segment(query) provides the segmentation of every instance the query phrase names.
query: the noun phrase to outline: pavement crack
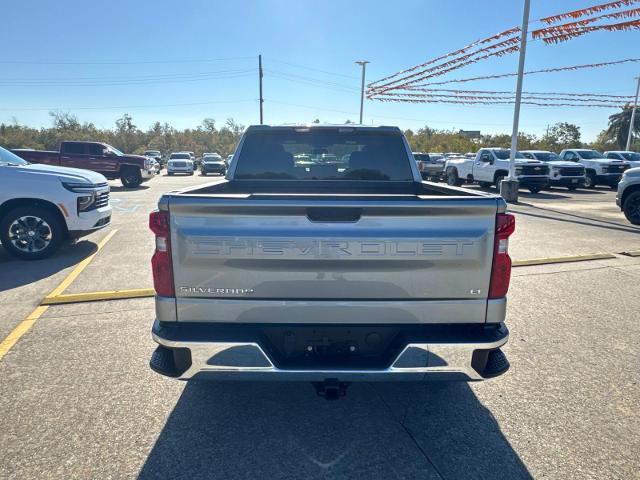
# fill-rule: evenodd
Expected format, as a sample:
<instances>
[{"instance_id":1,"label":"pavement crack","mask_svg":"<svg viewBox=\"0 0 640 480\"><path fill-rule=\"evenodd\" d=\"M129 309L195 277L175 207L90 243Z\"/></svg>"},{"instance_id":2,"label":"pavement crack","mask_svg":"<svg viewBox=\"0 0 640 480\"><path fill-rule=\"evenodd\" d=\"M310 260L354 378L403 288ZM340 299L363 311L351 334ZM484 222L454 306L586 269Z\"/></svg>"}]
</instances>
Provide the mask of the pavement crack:
<instances>
[{"instance_id":1,"label":"pavement crack","mask_svg":"<svg viewBox=\"0 0 640 480\"><path fill-rule=\"evenodd\" d=\"M406 407L403 415L402 420L398 420L393 413L393 411L382 395L376 390L369 381L368 386L380 400L384 406L389 412L390 416L396 421L407 435L418 450L440 478L444 480L446 478L431 459L428 454L419 443L409 428L405 424L409 407Z\"/></svg>"}]
</instances>

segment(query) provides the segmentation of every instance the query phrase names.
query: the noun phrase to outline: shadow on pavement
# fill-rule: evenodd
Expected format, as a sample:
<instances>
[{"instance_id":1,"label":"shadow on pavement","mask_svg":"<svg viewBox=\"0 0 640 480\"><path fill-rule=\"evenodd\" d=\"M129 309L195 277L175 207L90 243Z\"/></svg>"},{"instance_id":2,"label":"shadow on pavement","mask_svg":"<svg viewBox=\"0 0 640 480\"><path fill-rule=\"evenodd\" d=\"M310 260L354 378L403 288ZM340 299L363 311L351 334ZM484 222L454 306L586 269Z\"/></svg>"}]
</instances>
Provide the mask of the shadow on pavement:
<instances>
[{"instance_id":1,"label":"shadow on pavement","mask_svg":"<svg viewBox=\"0 0 640 480\"><path fill-rule=\"evenodd\" d=\"M143 184L139 186L134 188L128 188L121 185L114 185L110 186L111 193L112 192L130 192L143 191L148 189L151 187L148 185Z\"/></svg>"},{"instance_id":2,"label":"shadow on pavement","mask_svg":"<svg viewBox=\"0 0 640 480\"><path fill-rule=\"evenodd\" d=\"M64 244L61 249L52 256L48 258L40 260L28 261L17 259L9 255L4 248L0 245L0 291L4 291L32 283L52 275L68 267L73 266L92 254L97 250L97 245L91 241L87 240L81 240L74 244Z\"/></svg>"},{"instance_id":3,"label":"shadow on pavement","mask_svg":"<svg viewBox=\"0 0 640 480\"><path fill-rule=\"evenodd\" d=\"M560 192L541 191L537 193L532 193L528 191L519 191L519 195L529 199L541 199L539 200L548 199L564 199L571 198L566 194L560 194Z\"/></svg>"},{"instance_id":4,"label":"shadow on pavement","mask_svg":"<svg viewBox=\"0 0 640 480\"><path fill-rule=\"evenodd\" d=\"M500 430L492 415L479 401L466 383L400 384L352 384L345 398L331 402L318 397L309 383L198 383L190 382L186 386L139 474L139 479L172 478L260 478L269 479L292 478L421 478L498 478L525 479L531 476Z\"/></svg>"},{"instance_id":5,"label":"shadow on pavement","mask_svg":"<svg viewBox=\"0 0 640 480\"><path fill-rule=\"evenodd\" d=\"M631 223L628 227L620 223L570 213L548 208L538 206L524 202L518 202L517 205L525 206L543 212L549 212L549 215L531 213L511 208L510 211L514 213L539 218L553 220L561 222L577 224L586 226L632 233L640 233L640 229L635 228ZM560 218L556 215L559 215L571 218Z\"/></svg>"}]
</instances>

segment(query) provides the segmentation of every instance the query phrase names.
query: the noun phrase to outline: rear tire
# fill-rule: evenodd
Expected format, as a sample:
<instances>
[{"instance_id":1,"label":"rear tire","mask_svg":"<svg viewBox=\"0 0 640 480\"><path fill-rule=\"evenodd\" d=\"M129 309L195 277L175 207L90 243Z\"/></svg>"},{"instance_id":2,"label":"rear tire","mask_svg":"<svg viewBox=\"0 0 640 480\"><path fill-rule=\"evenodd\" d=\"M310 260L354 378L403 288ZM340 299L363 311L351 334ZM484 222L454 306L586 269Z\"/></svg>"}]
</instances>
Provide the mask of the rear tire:
<instances>
[{"instance_id":1,"label":"rear tire","mask_svg":"<svg viewBox=\"0 0 640 480\"><path fill-rule=\"evenodd\" d=\"M8 212L0 222L0 240L7 251L14 256L26 260L36 260L46 258L54 253L64 241L66 234L64 226L58 215L48 208L35 206L25 206L16 208Z\"/></svg>"},{"instance_id":2,"label":"rear tire","mask_svg":"<svg viewBox=\"0 0 640 480\"><path fill-rule=\"evenodd\" d=\"M452 168L447 171L447 184L451 186L455 186L457 187L461 186L463 182L462 181L459 177L457 172L458 171Z\"/></svg>"},{"instance_id":3,"label":"rear tire","mask_svg":"<svg viewBox=\"0 0 640 480\"><path fill-rule=\"evenodd\" d=\"M596 185L595 176L596 175L592 172L587 172L585 176L584 187L588 189L594 189Z\"/></svg>"},{"instance_id":4,"label":"rear tire","mask_svg":"<svg viewBox=\"0 0 640 480\"><path fill-rule=\"evenodd\" d=\"M121 182L125 188L137 188L142 182L142 176L139 168L130 166L124 166L121 170Z\"/></svg>"},{"instance_id":5,"label":"rear tire","mask_svg":"<svg viewBox=\"0 0 640 480\"><path fill-rule=\"evenodd\" d=\"M624 202L623 207L623 211L625 216L629 222L635 225L640 225L640 191L632 193L628 195Z\"/></svg>"},{"instance_id":6,"label":"rear tire","mask_svg":"<svg viewBox=\"0 0 640 480\"><path fill-rule=\"evenodd\" d=\"M505 176L504 174L499 174L495 177L494 184L495 186L498 191L500 191L500 185Z\"/></svg>"},{"instance_id":7,"label":"rear tire","mask_svg":"<svg viewBox=\"0 0 640 480\"><path fill-rule=\"evenodd\" d=\"M528 187L529 191L534 194L536 194L540 192L541 190L541 188L536 186L530 186L532 187Z\"/></svg>"}]
</instances>

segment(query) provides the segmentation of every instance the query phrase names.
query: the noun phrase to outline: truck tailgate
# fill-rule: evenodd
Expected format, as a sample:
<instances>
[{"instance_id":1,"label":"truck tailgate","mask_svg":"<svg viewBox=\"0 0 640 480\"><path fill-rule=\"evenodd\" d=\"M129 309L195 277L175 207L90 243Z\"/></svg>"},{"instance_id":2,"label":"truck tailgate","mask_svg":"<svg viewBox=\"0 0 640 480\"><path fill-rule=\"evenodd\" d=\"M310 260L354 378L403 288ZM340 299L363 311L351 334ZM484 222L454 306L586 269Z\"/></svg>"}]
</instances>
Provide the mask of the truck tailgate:
<instances>
[{"instance_id":1,"label":"truck tailgate","mask_svg":"<svg viewBox=\"0 0 640 480\"><path fill-rule=\"evenodd\" d=\"M493 255L495 219L498 204L494 198L438 198L417 196L329 199L300 197L295 199L267 198L218 198L183 195L169 198L172 253L176 292L177 320L195 322L290 323L465 323L485 321Z\"/></svg>"}]
</instances>

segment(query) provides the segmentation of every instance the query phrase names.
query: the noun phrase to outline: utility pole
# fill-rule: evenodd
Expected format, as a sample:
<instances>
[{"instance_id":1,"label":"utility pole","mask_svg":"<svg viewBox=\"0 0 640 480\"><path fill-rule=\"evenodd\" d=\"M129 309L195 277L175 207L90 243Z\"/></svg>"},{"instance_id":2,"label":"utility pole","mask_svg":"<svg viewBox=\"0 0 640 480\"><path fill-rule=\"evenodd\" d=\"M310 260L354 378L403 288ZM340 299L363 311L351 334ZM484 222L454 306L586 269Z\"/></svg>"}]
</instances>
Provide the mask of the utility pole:
<instances>
[{"instance_id":1,"label":"utility pole","mask_svg":"<svg viewBox=\"0 0 640 480\"><path fill-rule=\"evenodd\" d=\"M366 64L371 63L368 61L356 61L355 63L361 66L362 68L361 92L360 101L360 113L359 124L363 124L363 112L364 96L365 82L365 78Z\"/></svg>"},{"instance_id":2,"label":"utility pole","mask_svg":"<svg viewBox=\"0 0 640 480\"><path fill-rule=\"evenodd\" d=\"M526 52L530 6L530 0L524 0L524 6L519 55L519 61L516 90L511 147L510 154L509 173L509 177L501 182L500 188L500 192L503 198L509 202L518 202L518 193L519 183L515 174L515 157L517 149L517 140L519 128L519 123L523 78Z\"/></svg>"},{"instance_id":3,"label":"utility pole","mask_svg":"<svg viewBox=\"0 0 640 480\"><path fill-rule=\"evenodd\" d=\"M640 91L640 77L637 77L638 83L637 81L637 86L634 104L631 117L629 128L628 136L626 146L626 151L629 151L631 146L631 142L633 135L635 116L638 103L638 98Z\"/></svg>"},{"instance_id":4,"label":"utility pole","mask_svg":"<svg viewBox=\"0 0 640 480\"><path fill-rule=\"evenodd\" d=\"M263 101L264 103L263 96L263 77L262 62L261 53L258 57L259 65L259 97L260 119L260 124L263 124Z\"/></svg>"}]
</instances>

